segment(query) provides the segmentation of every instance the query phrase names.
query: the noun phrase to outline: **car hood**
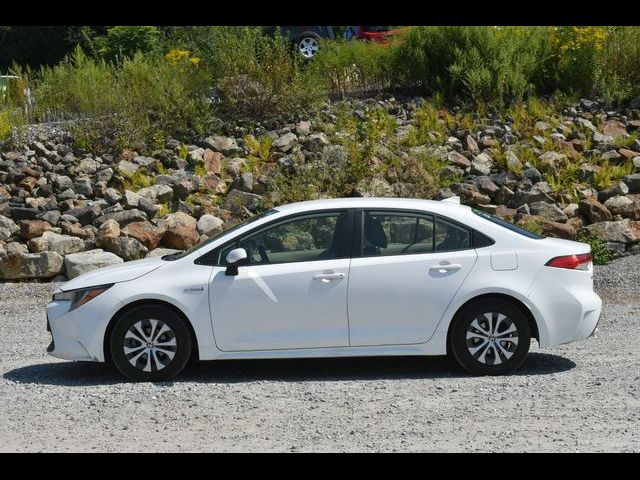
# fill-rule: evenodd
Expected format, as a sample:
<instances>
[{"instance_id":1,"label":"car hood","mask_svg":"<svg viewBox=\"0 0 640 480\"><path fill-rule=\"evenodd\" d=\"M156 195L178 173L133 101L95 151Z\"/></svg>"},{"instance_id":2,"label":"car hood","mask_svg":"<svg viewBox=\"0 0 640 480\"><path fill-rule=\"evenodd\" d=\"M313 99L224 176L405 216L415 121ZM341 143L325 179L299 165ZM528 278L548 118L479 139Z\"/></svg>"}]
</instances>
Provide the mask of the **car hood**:
<instances>
[{"instance_id":1,"label":"car hood","mask_svg":"<svg viewBox=\"0 0 640 480\"><path fill-rule=\"evenodd\" d=\"M130 281L145 275L162 266L166 263L159 256L145 259L127 262L97 269L81 275L63 284L60 288L64 291L72 290L99 285Z\"/></svg>"}]
</instances>

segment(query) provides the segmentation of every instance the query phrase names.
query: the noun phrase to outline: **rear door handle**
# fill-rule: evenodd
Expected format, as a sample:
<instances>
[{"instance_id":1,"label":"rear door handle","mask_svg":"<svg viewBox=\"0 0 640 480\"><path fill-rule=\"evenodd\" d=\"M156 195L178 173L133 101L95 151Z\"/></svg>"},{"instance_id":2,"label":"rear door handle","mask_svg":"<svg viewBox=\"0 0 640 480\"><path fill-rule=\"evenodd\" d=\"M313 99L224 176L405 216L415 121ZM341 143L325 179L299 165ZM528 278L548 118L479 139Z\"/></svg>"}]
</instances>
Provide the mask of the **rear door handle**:
<instances>
[{"instance_id":1,"label":"rear door handle","mask_svg":"<svg viewBox=\"0 0 640 480\"><path fill-rule=\"evenodd\" d=\"M344 279L345 275L344 273L335 273L331 272L333 273L326 273L318 274L313 277L313 280L318 280L324 283L327 283L336 280Z\"/></svg>"},{"instance_id":2,"label":"rear door handle","mask_svg":"<svg viewBox=\"0 0 640 480\"><path fill-rule=\"evenodd\" d=\"M439 264L433 266L428 270L433 271L435 271L441 273L445 273L451 271L456 271L461 269L463 265L457 264Z\"/></svg>"}]
</instances>

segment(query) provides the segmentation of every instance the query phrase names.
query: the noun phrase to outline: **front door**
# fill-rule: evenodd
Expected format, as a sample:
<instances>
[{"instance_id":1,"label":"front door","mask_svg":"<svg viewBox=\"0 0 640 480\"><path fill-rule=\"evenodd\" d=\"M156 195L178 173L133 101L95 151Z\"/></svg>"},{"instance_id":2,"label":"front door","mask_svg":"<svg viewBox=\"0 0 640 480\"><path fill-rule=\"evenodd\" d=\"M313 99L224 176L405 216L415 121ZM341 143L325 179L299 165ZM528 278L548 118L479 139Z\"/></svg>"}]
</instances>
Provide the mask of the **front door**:
<instances>
[{"instance_id":1,"label":"front door","mask_svg":"<svg viewBox=\"0 0 640 480\"><path fill-rule=\"evenodd\" d=\"M362 225L362 256L351 261L349 288L349 317L351 346L413 344L426 342L433 334L445 310L476 262L477 255L471 244L471 231L455 223L426 214L385 211L364 211Z\"/></svg>"},{"instance_id":2,"label":"front door","mask_svg":"<svg viewBox=\"0 0 640 480\"><path fill-rule=\"evenodd\" d=\"M282 220L245 235L222 249L220 256L222 264L228 251L239 246L247 251L249 264L239 268L237 276L226 276L224 264L214 268L210 291L210 305L216 343L222 351L251 351L348 346L347 295L349 264L347 241L352 224L352 214L347 211L313 213Z\"/></svg>"}]
</instances>

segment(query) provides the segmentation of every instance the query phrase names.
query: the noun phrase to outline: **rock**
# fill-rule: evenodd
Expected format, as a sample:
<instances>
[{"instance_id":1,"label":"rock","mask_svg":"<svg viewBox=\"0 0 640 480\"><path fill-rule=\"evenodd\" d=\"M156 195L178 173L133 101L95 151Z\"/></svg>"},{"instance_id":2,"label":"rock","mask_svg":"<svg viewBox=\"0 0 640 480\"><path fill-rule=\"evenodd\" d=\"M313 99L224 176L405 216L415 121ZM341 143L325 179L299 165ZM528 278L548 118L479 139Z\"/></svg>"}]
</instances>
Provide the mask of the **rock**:
<instances>
[{"instance_id":1,"label":"rock","mask_svg":"<svg viewBox=\"0 0 640 480\"><path fill-rule=\"evenodd\" d=\"M209 237L218 233L222 232L223 220L215 216L209 214L205 214L200 217L197 222L197 231L201 234L205 235Z\"/></svg>"},{"instance_id":2,"label":"rock","mask_svg":"<svg viewBox=\"0 0 640 480\"><path fill-rule=\"evenodd\" d=\"M86 177L81 178L77 178L73 183L73 188L76 193L89 197L93 195L93 189L92 184L90 179Z\"/></svg>"},{"instance_id":3,"label":"rock","mask_svg":"<svg viewBox=\"0 0 640 480\"><path fill-rule=\"evenodd\" d=\"M93 232L89 233L91 231L81 227L78 223L62 222L60 226L63 234L69 235L83 239L93 238L94 236Z\"/></svg>"},{"instance_id":4,"label":"rock","mask_svg":"<svg viewBox=\"0 0 640 480\"><path fill-rule=\"evenodd\" d=\"M587 119L583 118L577 118L575 120L577 124L585 129L591 130L593 133L597 132L597 130L593 123Z\"/></svg>"},{"instance_id":5,"label":"rock","mask_svg":"<svg viewBox=\"0 0 640 480\"><path fill-rule=\"evenodd\" d=\"M461 167L465 169L471 167L471 162L462 154L455 151L450 151L447 157L448 161L454 165Z\"/></svg>"},{"instance_id":6,"label":"rock","mask_svg":"<svg viewBox=\"0 0 640 480\"><path fill-rule=\"evenodd\" d=\"M239 175L231 184L231 188L246 192L250 192L253 190L254 178L252 173L248 172L244 172Z\"/></svg>"},{"instance_id":7,"label":"rock","mask_svg":"<svg viewBox=\"0 0 640 480\"><path fill-rule=\"evenodd\" d=\"M310 122L308 121L300 121L296 126L296 134L301 135L308 136L311 130Z\"/></svg>"},{"instance_id":8,"label":"rock","mask_svg":"<svg viewBox=\"0 0 640 480\"><path fill-rule=\"evenodd\" d=\"M532 167L533 168L528 168L522 171L522 175L526 178L528 179L534 184L542 180L542 176L541 172L537 169Z\"/></svg>"},{"instance_id":9,"label":"rock","mask_svg":"<svg viewBox=\"0 0 640 480\"><path fill-rule=\"evenodd\" d=\"M640 220L640 205L639 205L631 199L625 196L619 195L608 198L603 205L614 215L619 215L625 218L629 218L635 220Z\"/></svg>"},{"instance_id":10,"label":"rock","mask_svg":"<svg viewBox=\"0 0 640 480\"><path fill-rule=\"evenodd\" d=\"M575 203L571 203L564 208L563 211L568 218L570 219L576 216L579 212L579 205Z\"/></svg>"},{"instance_id":11,"label":"rock","mask_svg":"<svg viewBox=\"0 0 640 480\"><path fill-rule=\"evenodd\" d=\"M5 254L27 254L29 253L28 248L26 245L18 242L11 242L7 244L6 245L5 250Z\"/></svg>"},{"instance_id":12,"label":"rock","mask_svg":"<svg viewBox=\"0 0 640 480\"><path fill-rule=\"evenodd\" d=\"M11 216L14 221L25 220L31 220L36 219L39 212L38 209L34 208L19 206L13 206L9 208Z\"/></svg>"},{"instance_id":13,"label":"rock","mask_svg":"<svg viewBox=\"0 0 640 480\"><path fill-rule=\"evenodd\" d=\"M604 202L611 197L616 196L623 196L629 194L629 189L627 185L623 182L616 182L615 184L608 188L599 192L598 195L598 199L600 202Z\"/></svg>"},{"instance_id":14,"label":"rock","mask_svg":"<svg viewBox=\"0 0 640 480\"><path fill-rule=\"evenodd\" d=\"M629 135L624 124L617 120L612 119L605 122L602 128L602 134L615 138L621 137L625 138L629 136Z\"/></svg>"},{"instance_id":15,"label":"rock","mask_svg":"<svg viewBox=\"0 0 640 480\"><path fill-rule=\"evenodd\" d=\"M145 257L148 252L148 249L136 239L129 237L119 237L110 241L107 249L127 261L140 259Z\"/></svg>"},{"instance_id":16,"label":"rock","mask_svg":"<svg viewBox=\"0 0 640 480\"><path fill-rule=\"evenodd\" d=\"M326 146L330 144L329 140L325 133L321 132L310 135L305 141L304 144L305 148L312 152L321 152L324 148Z\"/></svg>"},{"instance_id":17,"label":"rock","mask_svg":"<svg viewBox=\"0 0 640 480\"><path fill-rule=\"evenodd\" d=\"M464 146L470 153L474 155L474 156L479 154L480 150L476 141L471 135L467 135L465 138L464 142Z\"/></svg>"},{"instance_id":18,"label":"rock","mask_svg":"<svg viewBox=\"0 0 640 480\"><path fill-rule=\"evenodd\" d=\"M149 187L143 188L137 191L137 194L141 197L146 199L153 204L164 203L171 201L173 198L173 190L170 186L166 185L154 185Z\"/></svg>"},{"instance_id":19,"label":"rock","mask_svg":"<svg viewBox=\"0 0 640 480\"><path fill-rule=\"evenodd\" d=\"M486 153L484 152L474 157L471 163L471 173L477 175L489 175L493 164L493 159Z\"/></svg>"},{"instance_id":20,"label":"rock","mask_svg":"<svg viewBox=\"0 0 640 480\"><path fill-rule=\"evenodd\" d=\"M45 231L41 237L31 239L28 243L29 251L36 253L47 251L52 251L62 255L83 251L85 247L83 240L79 238L61 234L50 231Z\"/></svg>"},{"instance_id":21,"label":"rock","mask_svg":"<svg viewBox=\"0 0 640 480\"><path fill-rule=\"evenodd\" d=\"M550 169L557 169L566 164L567 160L567 155L553 151L547 151L538 157L541 164Z\"/></svg>"},{"instance_id":22,"label":"rock","mask_svg":"<svg viewBox=\"0 0 640 480\"><path fill-rule=\"evenodd\" d=\"M544 234L547 235L570 240L575 240L577 236L577 232L575 228L571 225L567 223L561 223L557 222L549 221L543 218L540 222L541 227Z\"/></svg>"},{"instance_id":23,"label":"rock","mask_svg":"<svg viewBox=\"0 0 640 480\"><path fill-rule=\"evenodd\" d=\"M94 203L94 204L89 205L82 208L76 208L68 210L64 213L67 215L70 215L77 219L81 225L88 225L102 213L102 211L99 204Z\"/></svg>"},{"instance_id":24,"label":"rock","mask_svg":"<svg viewBox=\"0 0 640 480\"><path fill-rule=\"evenodd\" d=\"M158 221L158 226L163 229L167 230L179 226L181 226L193 229L196 229L197 225L197 220L191 216L183 212L177 212L168 215L164 218Z\"/></svg>"},{"instance_id":25,"label":"rock","mask_svg":"<svg viewBox=\"0 0 640 480\"><path fill-rule=\"evenodd\" d=\"M136 193L129 190L125 190L121 200L121 205L126 209L130 209L135 208L139 206L140 196Z\"/></svg>"},{"instance_id":26,"label":"rock","mask_svg":"<svg viewBox=\"0 0 640 480\"><path fill-rule=\"evenodd\" d=\"M121 160L116 167L118 171L125 175L130 176L137 172L140 167L140 165L131 162L126 160Z\"/></svg>"},{"instance_id":27,"label":"rock","mask_svg":"<svg viewBox=\"0 0 640 480\"><path fill-rule=\"evenodd\" d=\"M99 227L96 238L96 245L103 248L110 250L110 245L113 244L120 235L121 231L118 222L113 219L110 219L106 221Z\"/></svg>"},{"instance_id":28,"label":"rock","mask_svg":"<svg viewBox=\"0 0 640 480\"><path fill-rule=\"evenodd\" d=\"M206 172L215 174L220 176L222 169L222 159L223 157L221 153L212 151L211 149L205 149L203 156L204 167Z\"/></svg>"},{"instance_id":29,"label":"rock","mask_svg":"<svg viewBox=\"0 0 640 480\"><path fill-rule=\"evenodd\" d=\"M119 225L124 226L130 223L139 221L143 221L147 220L147 216L141 211L137 209L127 210L119 211L102 215L98 217L93 221L93 225L97 226L101 225L108 220L115 220Z\"/></svg>"},{"instance_id":30,"label":"rock","mask_svg":"<svg viewBox=\"0 0 640 480\"><path fill-rule=\"evenodd\" d=\"M110 252L106 252L101 249L88 250L90 251L69 254L64 257L64 261L67 277L72 279L80 275L96 269L112 265L123 263L123 259Z\"/></svg>"},{"instance_id":31,"label":"rock","mask_svg":"<svg viewBox=\"0 0 640 480\"><path fill-rule=\"evenodd\" d=\"M567 221L568 217L555 203L549 203L542 201L529 204L530 210L532 215L540 216L547 220L551 222L558 223L563 223Z\"/></svg>"},{"instance_id":32,"label":"rock","mask_svg":"<svg viewBox=\"0 0 640 480\"><path fill-rule=\"evenodd\" d=\"M60 254L50 251L35 253L17 253L0 257L0 279L7 280L16 280L40 278L50 278L60 274L63 270L63 258Z\"/></svg>"},{"instance_id":33,"label":"rock","mask_svg":"<svg viewBox=\"0 0 640 480\"><path fill-rule=\"evenodd\" d=\"M615 150L613 150L613 149L603 153L601 156L603 160L616 162L623 158L622 155Z\"/></svg>"},{"instance_id":34,"label":"rock","mask_svg":"<svg viewBox=\"0 0 640 480\"><path fill-rule=\"evenodd\" d=\"M505 159L508 170L512 172L519 172L523 167L523 165L514 152L508 149L505 154Z\"/></svg>"},{"instance_id":35,"label":"rock","mask_svg":"<svg viewBox=\"0 0 640 480\"><path fill-rule=\"evenodd\" d=\"M46 212L40 216L40 219L46 221L52 226L56 226L58 223L60 219L61 215L60 211L56 210L51 210Z\"/></svg>"},{"instance_id":36,"label":"rock","mask_svg":"<svg viewBox=\"0 0 640 480\"><path fill-rule=\"evenodd\" d=\"M591 197L581 200L579 203L579 211L586 216L590 223L594 223L608 221L612 220L612 216L608 209L595 198Z\"/></svg>"},{"instance_id":37,"label":"rock","mask_svg":"<svg viewBox=\"0 0 640 480\"><path fill-rule=\"evenodd\" d=\"M215 152L218 152L227 157L238 155L242 155L243 151L237 144L235 139L228 137L218 135L214 135L210 137L207 137L204 141L204 146L209 148Z\"/></svg>"},{"instance_id":38,"label":"rock","mask_svg":"<svg viewBox=\"0 0 640 480\"><path fill-rule=\"evenodd\" d=\"M58 175L54 178L52 183L55 191L59 193L64 191L73 187L73 183L70 177L61 175Z\"/></svg>"},{"instance_id":39,"label":"rock","mask_svg":"<svg viewBox=\"0 0 640 480\"><path fill-rule=\"evenodd\" d=\"M187 250L198 244L200 238L196 229L183 226L176 226L167 230L162 239L163 246L180 250Z\"/></svg>"},{"instance_id":40,"label":"rock","mask_svg":"<svg viewBox=\"0 0 640 480\"><path fill-rule=\"evenodd\" d=\"M165 248L156 248L148 253L145 258L162 257L162 256L180 252L182 251L180 250Z\"/></svg>"},{"instance_id":41,"label":"rock","mask_svg":"<svg viewBox=\"0 0 640 480\"><path fill-rule=\"evenodd\" d=\"M52 230L53 227L47 222L42 220L24 220L20 222L20 236L25 240L30 240L30 239L42 236L45 231Z\"/></svg>"},{"instance_id":42,"label":"rock","mask_svg":"<svg viewBox=\"0 0 640 480\"><path fill-rule=\"evenodd\" d=\"M285 153L292 149L297 142L297 136L293 133L286 133L278 138L273 142L272 147L277 150Z\"/></svg>"},{"instance_id":43,"label":"rock","mask_svg":"<svg viewBox=\"0 0 640 480\"><path fill-rule=\"evenodd\" d=\"M122 230L122 234L135 239L145 246L147 249L152 250L158 246L165 231L146 221L142 222L134 222L129 224Z\"/></svg>"},{"instance_id":44,"label":"rock","mask_svg":"<svg viewBox=\"0 0 640 480\"><path fill-rule=\"evenodd\" d=\"M589 233L607 242L614 242L626 244L636 243L640 241L640 221L634 221L629 219L625 219L620 221L608 221L591 224L585 227Z\"/></svg>"},{"instance_id":45,"label":"rock","mask_svg":"<svg viewBox=\"0 0 640 480\"><path fill-rule=\"evenodd\" d=\"M637 174L628 175L623 178L624 183L626 184L629 190L629 193L635 194L636 193L640 193L640 173L635 173Z\"/></svg>"},{"instance_id":46,"label":"rock","mask_svg":"<svg viewBox=\"0 0 640 480\"><path fill-rule=\"evenodd\" d=\"M234 189L229 192L225 198L222 205L225 209L239 212L243 207L252 212L255 212L262 204L262 198L258 195L240 191L241 190Z\"/></svg>"},{"instance_id":47,"label":"rock","mask_svg":"<svg viewBox=\"0 0 640 480\"><path fill-rule=\"evenodd\" d=\"M476 185L472 184L453 184L451 188L453 192L460 196L461 203L469 205L487 205L491 203L491 200L489 196L481 193L478 189Z\"/></svg>"},{"instance_id":48,"label":"rock","mask_svg":"<svg viewBox=\"0 0 640 480\"><path fill-rule=\"evenodd\" d=\"M16 224L15 224L13 220L2 215L0 215L0 241L6 241L18 234L20 231L20 227Z\"/></svg>"}]
</instances>

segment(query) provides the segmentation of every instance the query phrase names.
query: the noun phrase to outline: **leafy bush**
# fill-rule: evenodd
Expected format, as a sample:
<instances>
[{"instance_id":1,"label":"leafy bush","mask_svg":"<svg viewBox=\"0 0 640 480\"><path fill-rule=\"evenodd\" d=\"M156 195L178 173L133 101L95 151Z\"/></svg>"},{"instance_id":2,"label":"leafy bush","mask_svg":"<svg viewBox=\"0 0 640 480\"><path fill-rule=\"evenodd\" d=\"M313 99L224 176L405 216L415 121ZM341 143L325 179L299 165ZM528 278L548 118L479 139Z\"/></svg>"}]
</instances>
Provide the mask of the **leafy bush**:
<instances>
[{"instance_id":1,"label":"leafy bush","mask_svg":"<svg viewBox=\"0 0 640 480\"><path fill-rule=\"evenodd\" d=\"M604 265L610 262L611 258L611 255L609 251L606 247L606 243L598 238L592 235L585 229L579 229L577 237L577 241L587 243L590 245L593 262L596 265Z\"/></svg>"},{"instance_id":2,"label":"leafy bush","mask_svg":"<svg viewBox=\"0 0 640 480\"><path fill-rule=\"evenodd\" d=\"M159 47L160 33L158 27L152 26L115 26L108 29L106 35L96 38L96 45L98 53L103 57L110 60L120 60L133 57L137 52L144 53L151 52Z\"/></svg>"},{"instance_id":3,"label":"leafy bush","mask_svg":"<svg viewBox=\"0 0 640 480\"><path fill-rule=\"evenodd\" d=\"M188 139L205 131L212 117L212 107L206 96L209 81L207 75L196 66L175 65L166 59L154 57L148 58L139 53L116 64L87 57L79 48L56 67L42 69L35 93L37 110L36 114L39 119L72 119L76 121L74 130L79 143L90 150L113 148L119 149L128 148L143 151L164 146L164 139L170 135Z\"/></svg>"}]
</instances>

